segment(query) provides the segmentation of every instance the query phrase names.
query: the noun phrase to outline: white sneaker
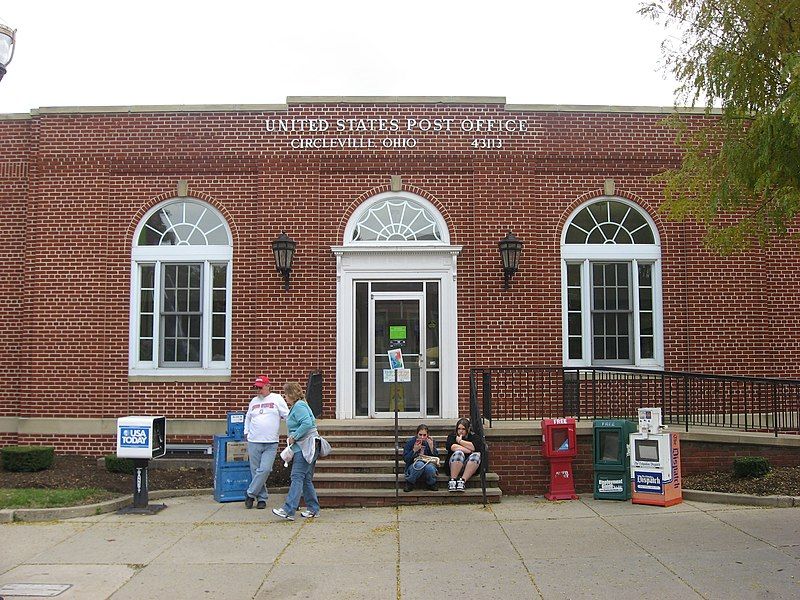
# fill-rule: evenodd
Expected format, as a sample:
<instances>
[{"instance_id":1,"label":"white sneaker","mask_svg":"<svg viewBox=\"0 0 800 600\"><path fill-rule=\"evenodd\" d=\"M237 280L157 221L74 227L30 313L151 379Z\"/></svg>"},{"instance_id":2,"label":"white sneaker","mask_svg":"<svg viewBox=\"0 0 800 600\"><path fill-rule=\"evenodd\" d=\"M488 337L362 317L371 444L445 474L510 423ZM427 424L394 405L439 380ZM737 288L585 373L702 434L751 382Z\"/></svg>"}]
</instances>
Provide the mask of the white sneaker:
<instances>
[{"instance_id":1,"label":"white sneaker","mask_svg":"<svg viewBox=\"0 0 800 600\"><path fill-rule=\"evenodd\" d=\"M318 516L318 513L316 513L310 510L305 510L300 513L302 518L314 518Z\"/></svg>"},{"instance_id":2,"label":"white sneaker","mask_svg":"<svg viewBox=\"0 0 800 600\"><path fill-rule=\"evenodd\" d=\"M448 492L452 492L456 491L457 487L457 483L455 479L450 479L448 483Z\"/></svg>"},{"instance_id":3,"label":"white sneaker","mask_svg":"<svg viewBox=\"0 0 800 600\"><path fill-rule=\"evenodd\" d=\"M289 514L282 508L273 508L272 511L273 514L283 519L291 521L295 520L294 516Z\"/></svg>"},{"instance_id":4,"label":"white sneaker","mask_svg":"<svg viewBox=\"0 0 800 600\"><path fill-rule=\"evenodd\" d=\"M462 479L458 479L457 483L456 484L456 489L461 492L465 491L465 481Z\"/></svg>"}]
</instances>

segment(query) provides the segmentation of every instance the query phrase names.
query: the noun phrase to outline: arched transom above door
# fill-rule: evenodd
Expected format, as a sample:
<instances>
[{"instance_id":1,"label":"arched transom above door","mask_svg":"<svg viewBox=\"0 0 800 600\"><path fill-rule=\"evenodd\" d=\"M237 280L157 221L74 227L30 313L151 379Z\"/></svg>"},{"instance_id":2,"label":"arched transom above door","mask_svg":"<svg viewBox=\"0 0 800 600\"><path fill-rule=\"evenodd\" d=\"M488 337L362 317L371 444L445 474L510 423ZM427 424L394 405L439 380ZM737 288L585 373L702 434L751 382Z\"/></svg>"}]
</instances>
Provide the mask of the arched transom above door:
<instances>
[{"instance_id":1,"label":"arched transom above door","mask_svg":"<svg viewBox=\"0 0 800 600\"><path fill-rule=\"evenodd\" d=\"M388 192L374 196L363 203L352 215L345 230L344 245L394 245L408 243L418 245L438 245L449 244L449 231L441 214L434 205L420 196L407 192Z\"/></svg>"}]
</instances>

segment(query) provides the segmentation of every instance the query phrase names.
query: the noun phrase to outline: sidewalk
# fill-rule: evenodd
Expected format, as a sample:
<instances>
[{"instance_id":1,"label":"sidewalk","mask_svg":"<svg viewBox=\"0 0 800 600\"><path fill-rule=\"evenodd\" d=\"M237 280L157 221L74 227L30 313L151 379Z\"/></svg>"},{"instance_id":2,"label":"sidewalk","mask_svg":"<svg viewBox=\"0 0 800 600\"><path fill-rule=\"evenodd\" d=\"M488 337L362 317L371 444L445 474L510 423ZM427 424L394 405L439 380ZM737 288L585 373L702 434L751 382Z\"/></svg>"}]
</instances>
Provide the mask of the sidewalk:
<instances>
[{"instance_id":1,"label":"sidewalk","mask_svg":"<svg viewBox=\"0 0 800 600\"><path fill-rule=\"evenodd\" d=\"M169 598L179 599L396 598L597 598L800 598L800 508L760 508L687 502L667 509L583 498L577 501L553 503L534 497L507 497L492 506L456 505L361 509L327 509L316 520L288 522L273 517L269 508L282 504L283 496L271 496L267 510L245 510L242 503L218 504L209 497L183 497L164 500L168 508L154 516L121 516L114 513L47 523L0 524L0 589L7 585L41 583L72 585L55 598ZM17 597L0 592L8 600Z\"/></svg>"}]
</instances>

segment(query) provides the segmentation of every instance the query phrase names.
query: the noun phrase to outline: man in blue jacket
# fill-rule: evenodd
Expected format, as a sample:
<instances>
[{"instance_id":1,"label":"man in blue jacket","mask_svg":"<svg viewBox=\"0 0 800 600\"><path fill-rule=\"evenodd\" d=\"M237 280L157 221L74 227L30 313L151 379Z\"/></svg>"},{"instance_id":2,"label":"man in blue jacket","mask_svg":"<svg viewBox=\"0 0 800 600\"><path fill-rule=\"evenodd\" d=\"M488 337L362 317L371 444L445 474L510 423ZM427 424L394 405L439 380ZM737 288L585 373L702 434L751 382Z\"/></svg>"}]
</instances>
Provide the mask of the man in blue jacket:
<instances>
[{"instance_id":1,"label":"man in blue jacket","mask_svg":"<svg viewBox=\"0 0 800 600\"><path fill-rule=\"evenodd\" d=\"M424 424L420 424L417 428L416 435L409 438L405 444L403 457L406 464L404 492L412 492L418 479L422 478L428 490L437 491L437 481L438 467L432 463L427 463L420 459L421 456L437 456L435 444L428 434L428 427Z\"/></svg>"}]
</instances>

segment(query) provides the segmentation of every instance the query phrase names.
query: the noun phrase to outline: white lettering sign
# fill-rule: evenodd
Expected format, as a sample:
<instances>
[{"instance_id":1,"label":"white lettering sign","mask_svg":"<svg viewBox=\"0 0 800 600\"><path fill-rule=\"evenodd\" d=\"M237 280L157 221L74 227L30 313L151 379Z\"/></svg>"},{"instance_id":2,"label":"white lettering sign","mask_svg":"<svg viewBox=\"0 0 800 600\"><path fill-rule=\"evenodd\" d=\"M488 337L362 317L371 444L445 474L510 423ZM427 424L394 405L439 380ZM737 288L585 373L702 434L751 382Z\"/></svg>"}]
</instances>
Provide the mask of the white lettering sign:
<instances>
[{"instance_id":1,"label":"white lettering sign","mask_svg":"<svg viewBox=\"0 0 800 600\"><path fill-rule=\"evenodd\" d=\"M488 118L460 119L440 117L410 117L402 119L394 117L373 117L369 118L272 118L266 119L265 129L268 133L281 134L294 134L288 141L289 147L294 150L391 149L412 149L418 147L419 141L415 135L433 133L464 133L476 135L525 134L530 132L528 120L512 118ZM509 140L498 137L474 137L464 143L476 150L497 150L504 149ZM361 137L357 134L404 134L408 137ZM348 137L336 137L344 133Z\"/></svg>"}]
</instances>

